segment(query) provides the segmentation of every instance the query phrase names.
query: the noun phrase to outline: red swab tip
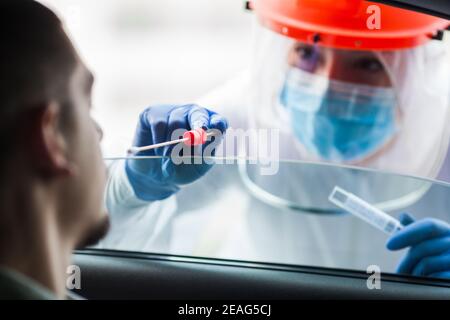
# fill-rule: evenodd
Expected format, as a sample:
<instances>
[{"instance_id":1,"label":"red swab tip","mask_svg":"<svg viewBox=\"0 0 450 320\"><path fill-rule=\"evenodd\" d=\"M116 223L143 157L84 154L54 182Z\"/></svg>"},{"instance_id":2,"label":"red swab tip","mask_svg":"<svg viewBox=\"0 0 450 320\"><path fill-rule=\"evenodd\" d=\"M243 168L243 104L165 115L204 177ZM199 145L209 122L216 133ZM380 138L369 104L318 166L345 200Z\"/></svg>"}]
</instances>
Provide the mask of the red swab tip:
<instances>
[{"instance_id":1,"label":"red swab tip","mask_svg":"<svg viewBox=\"0 0 450 320\"><path fill-rule=\"evenodd\" d=\"M188 131L183 134L183 138L188 139L183 142L187 145L193 146L197 145L201 145L205 143L207 139L207 136L206 131L201 128L200 128Z\"/></svg>"}]
</instances>

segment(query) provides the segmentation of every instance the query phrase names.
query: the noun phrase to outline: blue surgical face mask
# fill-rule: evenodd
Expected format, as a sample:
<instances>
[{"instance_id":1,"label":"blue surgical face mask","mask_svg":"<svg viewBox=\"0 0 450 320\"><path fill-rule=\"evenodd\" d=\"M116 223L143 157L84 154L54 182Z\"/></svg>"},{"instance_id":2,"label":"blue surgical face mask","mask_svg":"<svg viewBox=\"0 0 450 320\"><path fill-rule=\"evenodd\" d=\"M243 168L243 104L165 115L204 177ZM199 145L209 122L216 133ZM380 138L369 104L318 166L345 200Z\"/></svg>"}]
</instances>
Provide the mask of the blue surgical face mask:
<instances>
[{"instance_id":1,"label":"blue surgical face mask","mask_svg":"<svg viewBox=\"0 0 450 320\"><path fill-rule=\"evenodd\" d=\"M372 154L385 144L395 133L395 117L396 97L392 88L378 87L348 83L327 78L309 73L297 68L291 68L288 72L280 97L280 103L289 110L291 117L293 132L308 151L325 160L343 162L360 160Z\"/></svg>"}]
</instances>

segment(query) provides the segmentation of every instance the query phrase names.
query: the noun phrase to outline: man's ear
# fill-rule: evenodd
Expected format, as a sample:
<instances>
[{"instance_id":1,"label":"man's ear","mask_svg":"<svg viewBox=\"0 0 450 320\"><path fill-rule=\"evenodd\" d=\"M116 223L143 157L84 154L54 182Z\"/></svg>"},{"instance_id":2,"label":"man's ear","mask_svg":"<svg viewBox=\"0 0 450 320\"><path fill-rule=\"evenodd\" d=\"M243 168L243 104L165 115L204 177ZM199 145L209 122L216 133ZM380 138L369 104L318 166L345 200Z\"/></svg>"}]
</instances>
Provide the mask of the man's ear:
<instances>
[{"instance_id":1,"label":"man's ear","mask_svg":"<svg viewBox=\"0 0 450 320\"><path fill-rule=\"evenodd\" d=\"M33 158L38 169L46 176L66 176L74 174L74 167L67 156L69 152L66 138L61 131L60 126L61 106L57 103L53 102L37 108L35 113L31 117L31 130L30 141L33 152Z\"/></svg>"}]
</instances>

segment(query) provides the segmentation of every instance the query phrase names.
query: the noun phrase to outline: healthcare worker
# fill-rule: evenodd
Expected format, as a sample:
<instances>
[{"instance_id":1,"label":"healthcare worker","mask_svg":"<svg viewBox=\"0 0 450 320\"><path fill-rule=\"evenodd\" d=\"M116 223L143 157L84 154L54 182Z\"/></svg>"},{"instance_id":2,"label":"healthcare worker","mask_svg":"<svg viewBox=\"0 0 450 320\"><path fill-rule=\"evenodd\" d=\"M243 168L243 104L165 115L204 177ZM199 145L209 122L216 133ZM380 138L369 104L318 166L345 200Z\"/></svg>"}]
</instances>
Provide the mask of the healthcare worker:
<instances>
[{"instance_id":1,"label":"healthcare worker","mask_svg":"<svg viewBox=\"0 0 450 320\"><path fill-rule=\"evenodd\" d=\"M257 29L255 53L250 70L200 100L199 104L212 107L214 112L195 105L150 107L142 113L137 127L134 145L140 146L169 140L174 129L199 127L216 128L225 133L228 126L245 129L271 128L280 130L279 158L359 166L385 171L446 180L450 181L448 148L450 132L449 90L450 86L449 52L443 40L431 40L449 25L448 21L379 4L382 29L372 29L367 25L373 9L370 2L355 0L305 0L291 1L259 0L252 5L261 27ZM399 255L385 249L385 236L349 216L301 214L288 208L275 208L268 203L251 195L236 167L217 166L212 169L210 164L174 165L169 159L171 148L166 147L139 154L164 157L159 159L131 160L113 163L106 196L106 203L112 219L112 231L101 245L107 248L209 256L225 258L357 269L364 269L371 264L377 264L385 271L393 271ZM405 228L392 236L386 245L389 250L410 249L398 267L398 272L426 276L450 277L450 234L448 201L433 216L441 216L441 220L428 218L415 221L409 214L399 217ZM306 170L284 166L276 176L265 180L256 178L254 182L286 196L298 203L314 203L320 189L337 174L337 181L348 182L369 198L373 196L415 191L423 184L414 179L400 185L386 176L373 178L347 170L330 170L323 167Z\"/></svg>"}]
</instances>

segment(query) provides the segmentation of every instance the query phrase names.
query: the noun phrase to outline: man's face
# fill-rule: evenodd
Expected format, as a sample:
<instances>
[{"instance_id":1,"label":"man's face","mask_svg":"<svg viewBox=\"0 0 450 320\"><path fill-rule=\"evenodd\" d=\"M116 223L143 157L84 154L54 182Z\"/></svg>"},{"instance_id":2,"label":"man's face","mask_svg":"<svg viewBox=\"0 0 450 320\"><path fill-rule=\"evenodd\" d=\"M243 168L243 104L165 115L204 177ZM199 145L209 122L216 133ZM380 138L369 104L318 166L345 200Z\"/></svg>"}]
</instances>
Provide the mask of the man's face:
<instances>
[{"instance_id":1,"label":"man's face","mask_svg":"<svg viewBox=\"0 0 450 320\"><path fill-rule=\"evenodd\" d=\"M70 111L66 135L68 152L67 157L74 166L75 172L66 185L61 198L63 202L59 206L64 209L60 213L63 230L72 230L79 244L88 245L99 240L107 231L108 223L108 217L103 208L103 195L106 178L106 170L100 150L101 131L98 125L90 116L92 87L94 78L81 61L77 65L71 77L68 99Z\"/></svg>"}]
</instances>

